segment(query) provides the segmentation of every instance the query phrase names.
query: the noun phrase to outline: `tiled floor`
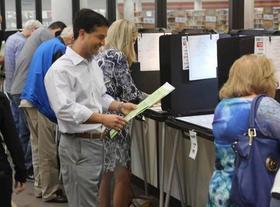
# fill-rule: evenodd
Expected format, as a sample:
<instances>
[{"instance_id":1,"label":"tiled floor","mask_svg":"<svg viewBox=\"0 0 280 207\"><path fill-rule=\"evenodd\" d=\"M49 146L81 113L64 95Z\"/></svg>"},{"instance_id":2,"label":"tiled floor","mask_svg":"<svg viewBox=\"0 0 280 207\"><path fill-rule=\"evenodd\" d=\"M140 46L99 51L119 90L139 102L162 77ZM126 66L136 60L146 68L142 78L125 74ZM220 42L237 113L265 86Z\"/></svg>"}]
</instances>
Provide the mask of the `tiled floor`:
<instances>
[{"instance_id":1,"label":"tiled floor","mask_svg":"<svg viewBox=\"0 0 280 207\"><path fill-rule=\"evenodd\" d=\"M68 207L67 203L62 204L54 203L48 203L44 202L39 198L35 198L34 194L33 193L33 183L29 182L27 182L25 191L24 191L19 194L13 194L13 206L11 207ZM143 190L138 187L134 185L133 186L133 190L136 195L142 195L144 194ZM142 200L141 200L134 201L139 204L145 202ZM158 206L158 201L152 206Z\"/></svg>"}]
</instances>

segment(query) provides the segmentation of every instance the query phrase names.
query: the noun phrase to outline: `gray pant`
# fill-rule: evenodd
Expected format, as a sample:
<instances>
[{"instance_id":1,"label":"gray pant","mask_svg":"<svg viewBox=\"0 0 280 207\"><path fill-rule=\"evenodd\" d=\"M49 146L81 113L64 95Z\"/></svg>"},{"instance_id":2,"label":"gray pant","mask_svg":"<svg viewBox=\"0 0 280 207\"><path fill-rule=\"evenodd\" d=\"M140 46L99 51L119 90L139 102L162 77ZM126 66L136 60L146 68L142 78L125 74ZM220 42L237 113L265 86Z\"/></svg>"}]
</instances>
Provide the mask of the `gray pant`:
<instances>
[{"instance_id":1,"label":"gray pant","mask_svg":"<svg viewBox=\"0 0 280 207\"><path fill-rule=\"evenodd\" d=\"M280 200L279 200L272 198L271 200L270 207L280 207Z\"/></svg>"},{"instance_id":2,"label":"gray pant","mask_svg":"<svg viewBox=\"0 0 280 207\"><path fill-rule=\"evenodd\" d=\"M69 135L62 134L61 137L59 147L59 155L61 166L61 170L63 182L68 201L69 207L94 207L98 206L98 189L101 175L102 171L103 161L103 141L98 139L88 139L80 138Z\"/></svg>"}]
</instances>

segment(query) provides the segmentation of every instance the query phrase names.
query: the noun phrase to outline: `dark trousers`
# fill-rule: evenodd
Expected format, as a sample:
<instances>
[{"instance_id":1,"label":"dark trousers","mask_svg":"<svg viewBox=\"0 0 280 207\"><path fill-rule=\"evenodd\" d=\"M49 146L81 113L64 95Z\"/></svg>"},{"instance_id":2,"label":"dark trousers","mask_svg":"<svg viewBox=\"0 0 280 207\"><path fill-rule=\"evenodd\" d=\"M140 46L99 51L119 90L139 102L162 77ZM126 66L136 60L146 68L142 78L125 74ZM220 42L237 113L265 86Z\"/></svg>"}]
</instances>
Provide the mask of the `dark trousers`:
<instances>
[{"instance_id":1,"label":"dark trousers","mask_svg":"<svg viewBox=\"0 0 280 207\"><path fill-rule=\"evenodd\" d=\"M0 170L0 204L1 207L11 207L11 203L12 189L12 174L10 173L5 172Z\"/></svg>"},{"instance_id":2,"label":"dark trousers","mask_svg":"<svg viewBox=\"0 0 280 207\"><path fill-rule=\"evenodd\" d=\"M20 94L16 95L9 95L11 99L11 108L13 116L16 126L21 144L24 153L25 165L27 170L31 170L32 168L32 156L30 138L30 134L28 126L25 115L23 109L19 107L20 103Z\"/></svg>"}]
</instances>

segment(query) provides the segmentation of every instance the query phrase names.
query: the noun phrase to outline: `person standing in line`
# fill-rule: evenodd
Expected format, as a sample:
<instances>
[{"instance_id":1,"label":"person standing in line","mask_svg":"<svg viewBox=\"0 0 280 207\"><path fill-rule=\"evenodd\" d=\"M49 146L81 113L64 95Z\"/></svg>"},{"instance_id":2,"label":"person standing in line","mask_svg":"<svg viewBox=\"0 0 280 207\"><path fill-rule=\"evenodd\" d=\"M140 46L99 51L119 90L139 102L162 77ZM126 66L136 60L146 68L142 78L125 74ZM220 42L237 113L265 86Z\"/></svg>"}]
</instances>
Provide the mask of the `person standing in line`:
<instances>
[{"instance_id":1,"label":"person standing in line","mask_svg":"<svg viewBox=\"0 0 280 207\"><path fill-rule=\"evenodd\" d=\"M25 24L22 31L19 31L14 34L9 36L6 42L5 47L4 65L5 71L5 89L11 100L11 90L12 80L14 75L16 63L16 59L17 59L27 39L32 33L42 25L38 20L28 20ZM29 140L29 131L25 119L22 119L23 116L21 114L22 112L15 103L11 101L11 109L18 133L21 144L23 149L25 161L25 165L28 170L32 172L32 159L31 146Z\"/></svg>"},{"instance_id":2,"label":"person standing in line","mask_svg":"<svg viewBox=\"0 0 280 207\"><path fill-rule=\"evenodd\" d=\"M55 137L56 135L56 118L54 113L50 107L44 84L44 76L53 63L54 62L65 53L66 47L67 45L71 45L73 41L73 27L65 27L60 36L51 39L42 43L36 50L32 58L32 60L28 70L28 74L24 88L22 92L21 99L25 100L31 103L34 106L25 108L26 112L26 117L28 122L32 127L38 136L38 140L33 139L32 143L32 147L38 149L39 161L39 170L42 193L42 200L48 202L66 202L67 200L61 189L62 187L59 180L59 169L57 151L57 145ZM38 123L33 123L31 118L32 114L37 114L38 119ZM36 129L36 124L38 125Z\"/></svg>"},{"instance_id":3,"label":"person standing in line","mask_svg":"<svg viewBox=\"0 0 280 207\"><path fill-rule=\"evenodd\" d=\"M26 172L24 162L24 156L22 148L18 137L17 132L12 115L10 107L10 104L8 99L4 93L0 92L0 153L0 203L1 207L11 207L11 202L13 187L13 180L12 176L13 174L12 169L7 158L4 147L2 146L2 140L7 147L7 148L11 156L14 166L15 173L14 176L15 183L14 184L15 188L15 192L18 193L25 189L26 176Z\"/></svg>"},{"instance_id":4,"label":"person standing in line","mask_svg":"<svg viewBox=\"0 0 280 207\"><path fill-rule=\"evenodd\" d=\"M274 98L278 82L275 77L275 70L270 60L264 56L252 55L245 55L235 61L230 70L228 79L221 89L219 93L220 98L222 99L215 109L213 124L213 131L216 155L215 168L211 179L209 185L208 207L227 206L233 207L237 206L230 200L230 195L232 183L232 179L235 167L235 153L232 146L238 135L247 133L249 126L249 117L252 101L256 96L262 94L267 95L260 102L256 114L255 121L257 129L265 136L269 137L280 138L280 130L279 126L280 118L280 105Z\"/></svg>"},{"instance_id":5,"label":"person standing in line","mask_svg":"<svg viewBox=\"0 0 280 207\"><path fill-rule=\"evenodd\" d=\"M16 60L16 67L11 87L11 99L14 105L19 106L31 107L32 105L26 101L21 101L20 98L22 90L24 86L28 71L28 69L32 59L32 57L37 47L43 42L52 38L56 35L60 33L66 25L62 22L58 21L51 24L46 28L41 27L36 30L27 40L20 54ZM36 147L33 147L33 140L38 140L38 135L33 129L31 123L28 123L29 129L31 133L32 162L33 166L34 177L35 197L41 197L41 188L39 172L39 163L38 165L39 160L38 153ZM25 125L26 127L26 118L23 109L19 108L20 111L19 116L21 116L20 119L24 120ZM38 123L36 114L30 118L33 122Z\"/></svg>"},{"instance_id":6,"label":"person standing in line","mask_svg":"<svg viewBox=\"0 0 280 207\"><path fill-rule=\"evenodd\" d=\"M96 57L98 64L102 70L104 75L104 81L107 88L107 93L117 100L122 101L127 101L137 103L147 97L147 94L137 89L130 74L130 67L132 63L136 61L136 57L134 49L134 44L138 34L135 24L123 19L114 22L109 28L107 36L105 40L105 45L103 51L99 53ZM131 200L131 194L129 193L131 188L130 179L131 175L130 170L131 157L130 152L131 141L128 132L129 131L128 127L124 127L124 128L115 139L108 138L104 140L104 148L105 152L104 163L104 172L102 178L100 189L100 207L107 207L111 206L111 192L110 190L112 177L115 178L113 197L113 207L121 207L128 206Z\"/></svg>"},{"instance_id":7,"label":"person standing in line","mask_svg":"<svg viewBox=\"0 0 280 207\"><path fill-rule=\"evenodd\" d=\"M45 77L45 85L50 104L56 115L61 136L59 146L59 155L64 188L67 196L69 207L94 207L98 206L98 189L103 163L103 139L105 135L103 126L111 129L120 130L127 124L124 118L120 116L112 114L103 114L104 110L119 111L126 114L137 107L133 104L116 101L106 93L106 88L104 83L102 70L98 66L96 62L92 57L98 53L100 47L104 45L104 41L107 33L109 23L105 17L89 9L81 9L77 14L74 20L73 28L74 34L74 42L72 47L67 47L66 53L55 62L48 71Z\"/></svg>"},{"instance_id":8,"label":"person standing in line","mask_svg":"<svg viewBox=\"0 0 280 207\"><path fill-rule=\"evenodd\" d=\"M19 31L9 36L6 41L5 46L5 58L4 56L5 61L4 66L5 64L5 91L10 94L11 90L12 80L14 75L16 64L16 60L20 53L28 37L37 29L43 25L37 20L28 20L25 24L22 31Z\"/></svg>"}]
</instances>

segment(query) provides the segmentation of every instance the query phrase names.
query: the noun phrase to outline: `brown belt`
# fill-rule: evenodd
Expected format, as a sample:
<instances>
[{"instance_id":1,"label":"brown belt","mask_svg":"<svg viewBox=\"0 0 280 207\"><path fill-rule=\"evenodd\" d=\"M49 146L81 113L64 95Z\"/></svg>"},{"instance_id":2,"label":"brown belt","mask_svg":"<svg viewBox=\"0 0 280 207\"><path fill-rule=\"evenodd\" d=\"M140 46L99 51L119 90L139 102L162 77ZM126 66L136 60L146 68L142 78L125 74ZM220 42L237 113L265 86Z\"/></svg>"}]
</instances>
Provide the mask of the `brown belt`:
<instances>
[{"instance_id":1,"label":"brown belt","mask_svg":"<svg viewBox=\"0 0 280 207\"><path fill-rule=\"evenodd\" d=\"M105 133L95 133L86 132L82 133L63 133L63 134L72 136L80 138L93 139L101 139L105 138Z\"/></svg>"}]
</instances>

